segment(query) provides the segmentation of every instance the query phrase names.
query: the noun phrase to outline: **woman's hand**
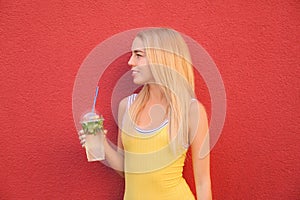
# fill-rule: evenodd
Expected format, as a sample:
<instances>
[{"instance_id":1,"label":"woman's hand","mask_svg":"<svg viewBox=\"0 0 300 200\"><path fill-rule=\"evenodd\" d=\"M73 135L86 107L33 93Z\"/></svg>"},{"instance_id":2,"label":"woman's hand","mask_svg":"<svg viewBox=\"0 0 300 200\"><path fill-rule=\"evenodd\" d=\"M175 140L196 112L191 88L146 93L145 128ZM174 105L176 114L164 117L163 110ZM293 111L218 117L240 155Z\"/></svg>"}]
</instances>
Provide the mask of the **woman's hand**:
<instances>
[{"instance_id":1,"label":"woman's hand","mask_svg":"<svg viewBox=\"0 0 300 200\"><path fill-rule=\"evenodd\" d=\"M79 140L80 140L80 144L83 146L81 147L85 147L86 139L86 135L82 129L78 132ZM104 136L104 138L106 138L107 130L103 130L102 132L101 130L101 134L105 135Z\"/></svg>"},{"instance_id":2,"label":"woman's hand","mask_svg":"<svg viewBox=\"0 0 300 200\"><path fill-rule=\"evenodd\" d=\"M86 137L86 135L83 130L81 130L78 132L80 143L82 146L83 147L85 147Z\"/></svg>"}]
</instances>

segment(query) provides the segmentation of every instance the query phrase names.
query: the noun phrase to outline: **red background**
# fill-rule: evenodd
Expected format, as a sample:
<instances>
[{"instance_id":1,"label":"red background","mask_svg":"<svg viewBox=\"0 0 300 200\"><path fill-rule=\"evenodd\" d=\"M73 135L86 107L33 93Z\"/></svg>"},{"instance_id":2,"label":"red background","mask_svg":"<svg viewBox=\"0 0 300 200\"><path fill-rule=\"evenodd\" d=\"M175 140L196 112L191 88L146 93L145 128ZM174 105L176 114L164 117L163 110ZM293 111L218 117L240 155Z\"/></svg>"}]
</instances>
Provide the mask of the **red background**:
<instances>
[{"instance_id":1,"label":"red background","mask_svg":"<svg viewBox=\"0 0 300 200\"><path fill-rule=\"evenodd\" d=\"M165 26L173 28L193 38L205 48L217 64L225 85L227 94L227 113L225 125L220 138L211 153L211 171L213 195L214 199L300 199L299 122L300 102L299 57L300 5L298 1L234 1L226 2L217 0L207 1L134 1L52 1L24 1L2 0L0 4L1 56L0 60L1 72L0 83L1 87L0 110L1 131L0 170L0 199L102 199L113 200L122 198L124 185L123 180L111 169L99 163L88 163L77 137L72 115L72 91L77 71L86 56L97 45L114 34L134 28L153 26ZM105 87L101 92L103 102L109 102L110 92L116 78L129 69L125 63L129 55L125 55L112 64ZM109 108L98 107L106 118L106 127L113 133L109 136L114 142L116 126L111 117ZM198 89L199 99L209 108L209 96L199 78ZM189 160L184 175L192 186L192 173Z\"/></svg>"}]
</instances>

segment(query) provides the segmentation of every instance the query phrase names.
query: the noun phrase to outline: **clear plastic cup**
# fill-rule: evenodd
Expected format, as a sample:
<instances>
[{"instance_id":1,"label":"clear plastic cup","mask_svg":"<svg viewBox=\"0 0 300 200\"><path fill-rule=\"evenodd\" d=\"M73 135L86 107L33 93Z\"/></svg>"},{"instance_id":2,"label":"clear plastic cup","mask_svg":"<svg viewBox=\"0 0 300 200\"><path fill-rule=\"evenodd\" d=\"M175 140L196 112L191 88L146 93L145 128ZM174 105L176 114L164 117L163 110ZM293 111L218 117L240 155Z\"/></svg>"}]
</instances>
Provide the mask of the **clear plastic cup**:
<instances>
[{"instance_id":1,"label":"clear plastic cup","mask_svg":"<svg viewBox=\"0 0 300 200\"><path fill-rule=\"evenodd\" d=\"M104 131L103 124L104 119L101 115L100 117L96 112L89 112L83 116L81 121L80 122L83 130L86 135L86 139L85 146L87 158L88 162L104 160L105 158L104 144L104 140L103 129Z\"/></svg>"}]
</instances>

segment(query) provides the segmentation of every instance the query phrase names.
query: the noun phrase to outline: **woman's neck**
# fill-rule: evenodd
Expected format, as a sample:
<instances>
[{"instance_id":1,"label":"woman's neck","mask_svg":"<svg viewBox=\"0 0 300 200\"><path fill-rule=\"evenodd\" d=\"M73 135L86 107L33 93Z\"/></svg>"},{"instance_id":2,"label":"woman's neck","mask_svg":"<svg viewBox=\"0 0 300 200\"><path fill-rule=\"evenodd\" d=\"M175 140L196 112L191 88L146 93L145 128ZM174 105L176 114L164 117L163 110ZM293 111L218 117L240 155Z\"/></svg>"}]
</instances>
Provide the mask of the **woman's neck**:
<instances>
[{"instance_id":1,"label":"woman's neck","mask_svg":"<svg viewBox=\"0 0 300 200\"><path fill-rule=\"evenodd\" d=\"M149 98L147 104L146 102L146 107L151 108L150 110L152 114L154 117L153 119L158 120L160 123L165 120L168 116L169 106L165 95L163 91L161 86L157 84L149 84Z\"/></svg>"},{"instance_id":2,"label":"woman's neck","mask_svg":"<svg viewBox=\"0 0 300 200\"><path fill-rule=\"evenodd\" d=\"M161 103L166 102L166 99L164 95L160 85L156 84L149 84L149 93L150 95L149 100L150 102L159 103L157 102Z\"/></svg>"}]
</instances>

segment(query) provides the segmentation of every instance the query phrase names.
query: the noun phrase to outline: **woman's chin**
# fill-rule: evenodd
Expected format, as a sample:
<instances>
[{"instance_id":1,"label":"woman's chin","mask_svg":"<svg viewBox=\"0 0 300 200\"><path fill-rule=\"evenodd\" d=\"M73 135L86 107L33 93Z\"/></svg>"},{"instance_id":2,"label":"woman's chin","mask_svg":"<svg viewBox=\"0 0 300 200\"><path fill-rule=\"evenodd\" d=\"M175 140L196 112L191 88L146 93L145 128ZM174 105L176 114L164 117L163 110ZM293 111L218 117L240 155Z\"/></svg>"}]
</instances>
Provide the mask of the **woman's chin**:
<instances>
[{"instance_id":1,"label":"woman's chin","mask_svg":"<svg viewBox=\"0 0 300 200\"><path fill-rule=\"evenodd\" d=\"M144 83L143 82L138 80L139 79L133 79L133 83L137 85L143 85Z\"/></svg>"}]
</instances>

